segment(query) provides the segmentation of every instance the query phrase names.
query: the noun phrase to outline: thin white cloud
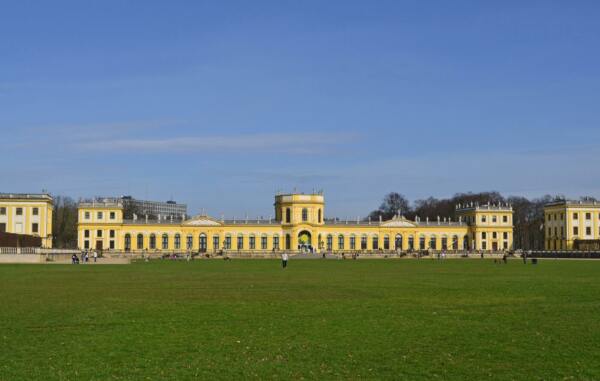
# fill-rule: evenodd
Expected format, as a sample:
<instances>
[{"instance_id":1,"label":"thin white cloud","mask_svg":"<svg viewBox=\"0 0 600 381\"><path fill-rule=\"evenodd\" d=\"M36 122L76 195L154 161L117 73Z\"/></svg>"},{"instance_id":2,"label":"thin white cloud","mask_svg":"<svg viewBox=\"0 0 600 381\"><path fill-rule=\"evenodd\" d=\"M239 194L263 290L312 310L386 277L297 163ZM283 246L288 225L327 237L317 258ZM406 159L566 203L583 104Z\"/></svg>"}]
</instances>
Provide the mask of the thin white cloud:
<instances>
[{"instance_id":1,"label":"thin white cloud","mask_svg":"<svg viewBox=\"0 0 600 381\"><path fill-rule=\"evenodd\" d=\"M204 151L228 153L232 152L243 153L255 153L259 152L301 154L320 153L356 138L356 134L316 134L307 132L302 134L247 134L210 136L196 137L198 136L186 137L147 139L108 139L81 143L77 146L84 150L120 152L134 152L179 153L200 152Z\"/></svg>"}]
</instances>

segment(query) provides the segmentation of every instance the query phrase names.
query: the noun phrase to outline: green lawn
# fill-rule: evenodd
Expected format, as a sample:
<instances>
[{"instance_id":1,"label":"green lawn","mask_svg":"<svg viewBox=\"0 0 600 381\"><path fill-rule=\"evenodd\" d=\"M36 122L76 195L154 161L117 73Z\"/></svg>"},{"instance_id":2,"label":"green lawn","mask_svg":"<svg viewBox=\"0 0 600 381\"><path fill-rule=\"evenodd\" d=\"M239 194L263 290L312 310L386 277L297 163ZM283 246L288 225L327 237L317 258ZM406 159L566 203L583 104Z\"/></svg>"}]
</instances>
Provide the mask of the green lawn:
<instances>
[{"instance_id":1,"label":"green lawn","mask_svg":"<svg viewBox=\"0 0 600 381\"><path fill-rule=\"evenodd\" d=\"M285 272L275 260L203 260L190 263L165 261L127 265L0 265L0 380L105 379L282 379L405 379L600 380L600 262L543 260L536 266L512 260L508 265L497 265L489 260L374 260L292 260Z\"/></svg>"}]
</instances>

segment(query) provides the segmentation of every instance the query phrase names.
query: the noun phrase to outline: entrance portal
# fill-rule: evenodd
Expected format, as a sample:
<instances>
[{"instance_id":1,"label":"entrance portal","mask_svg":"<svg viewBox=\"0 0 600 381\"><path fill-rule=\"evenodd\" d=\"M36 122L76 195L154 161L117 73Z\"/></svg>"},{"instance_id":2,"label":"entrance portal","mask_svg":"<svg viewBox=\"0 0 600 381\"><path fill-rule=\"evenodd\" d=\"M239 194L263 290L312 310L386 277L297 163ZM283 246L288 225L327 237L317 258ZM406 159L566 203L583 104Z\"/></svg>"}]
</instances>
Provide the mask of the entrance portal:
<instances>
[{"instance_id":1,"label":"entrance portal","mask_svg":"<svg viewBox=\"0 0 600 381\"><path fill-rule=\"evenodd\" d=\"M298 247L300 250L307 251L311 251L312 249L312 237L310 232L305 230L301 231L298 235Z\"/></svg>"}]
</instances>

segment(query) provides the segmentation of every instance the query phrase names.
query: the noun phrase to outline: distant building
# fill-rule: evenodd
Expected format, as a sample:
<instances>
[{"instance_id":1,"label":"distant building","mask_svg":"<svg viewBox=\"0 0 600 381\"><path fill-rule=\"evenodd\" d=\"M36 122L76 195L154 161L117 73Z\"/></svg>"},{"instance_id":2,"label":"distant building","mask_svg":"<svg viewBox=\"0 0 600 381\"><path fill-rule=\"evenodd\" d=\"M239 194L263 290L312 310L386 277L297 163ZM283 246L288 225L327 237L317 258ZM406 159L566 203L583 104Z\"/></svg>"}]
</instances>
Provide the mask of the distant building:
<instances>
[{"instance_id":1,"label":"distant building","mask_svg":"<svg viewBox=\"0 0 600 381\"><path fill-rule=\"evenodd\" d=\"M545 250L584 250L592 248L598 244L589 245L600 239L600 204L596 201L559 201L544 205L545 224L544 224Z\"/></svg>"},{"instance_id":2,"label":"distant building","mask_svg":"<svg viewBox=\"0 0 600 381\"><path fill-rule=\"evenodd\" d=\"M164 202L143 200L136 199L131 196L122 196L121 199L126 210L131 205L138 215L143 216L147 214L153 216L158 216L170 218L171 217L179 219L187 215L187 204L179 204L172 200Z\"/></svg>"},{"instance_id":3,"label":"distant building","mask_svg":"<svg viewBox=\"0 0 600 381\"><path fill-rule=\"evenodd\" d=\"M263 219L239 218L235 219L215 218L205 215L179 220L162 217L154 220L138 215L131 219L123 219L123 199L118 202L79 203L78 244L81 249L92 248L131 252L171 252L175 251L214 252L221 250L253 251L310 250L333 252L396 252L462 250L502 251L512 249L513 239L513 211L510 205L456 205L458 219L442 218L409 220L400 215L386 221L325 219L325 197L321 194L295 194L276 194L274 206L275 218Z\"/></svg>"},{"instance_id":4,"label":"distant building","mask_svg":"<svg viewBox=\"0 0 600 381\"><path fill-rule=\"evenodd\" d=\"M0 193L0 232L35 236L41 238L42 247L52 248L52 227L53 201L52 197L48 194L4 193Z\"/></svg>"}]
</instances>

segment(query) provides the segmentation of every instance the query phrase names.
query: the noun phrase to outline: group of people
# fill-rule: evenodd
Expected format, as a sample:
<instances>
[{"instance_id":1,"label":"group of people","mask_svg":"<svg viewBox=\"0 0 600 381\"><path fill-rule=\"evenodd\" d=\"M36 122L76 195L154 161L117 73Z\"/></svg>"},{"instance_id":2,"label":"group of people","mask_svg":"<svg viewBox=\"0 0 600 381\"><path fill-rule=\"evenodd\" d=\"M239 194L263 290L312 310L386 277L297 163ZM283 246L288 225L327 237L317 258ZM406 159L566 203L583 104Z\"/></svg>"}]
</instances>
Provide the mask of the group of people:
<instances>
[{"instance_id":1,"label":"group of people","mask_svg":"<svg viewBox=\"0 0 600 381\"><path fill-rule=\"evenodd\" d=\"M87 250L81 252L81 262L84 263L88 263L90 255L88 251ZM78 256L74 253L72 256L72 264L79 264L80 260ZM98 255L96 251L92 251L93 262L97 262Z\"/></svg>"}]
</instances>

